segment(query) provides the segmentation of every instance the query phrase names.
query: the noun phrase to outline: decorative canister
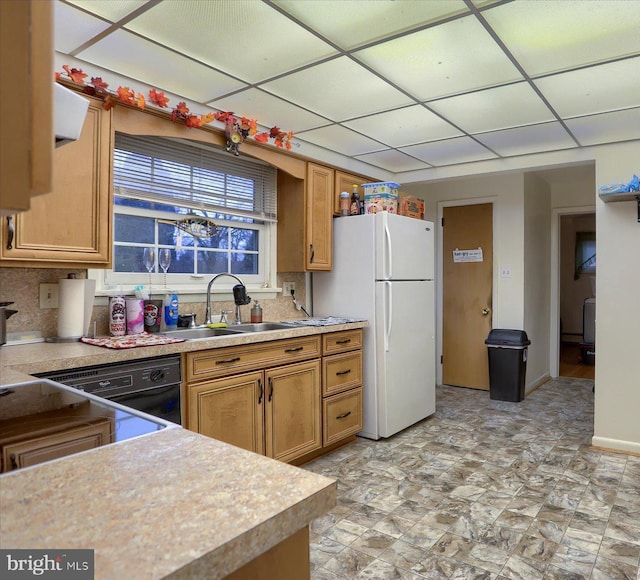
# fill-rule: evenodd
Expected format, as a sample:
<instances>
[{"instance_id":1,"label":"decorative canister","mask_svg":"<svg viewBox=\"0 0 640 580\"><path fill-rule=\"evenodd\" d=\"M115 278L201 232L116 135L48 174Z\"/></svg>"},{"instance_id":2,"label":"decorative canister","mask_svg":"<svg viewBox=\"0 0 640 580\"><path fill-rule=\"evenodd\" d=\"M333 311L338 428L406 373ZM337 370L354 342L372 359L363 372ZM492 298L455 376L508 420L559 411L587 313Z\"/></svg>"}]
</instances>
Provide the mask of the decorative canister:
<instances>
[{"instance_id":1,"label":"decorative canister","mask_svg":"<svg viewBox=\"0 0 640 580\"><path fill-rule=\"evenodd\" d=\"M111 336L124 336L127 330L126 323L126 302L124 296L113 296L109 298L109 331Z\"/></svg>"},{"instance_id":2,"label":"decorative canister","mask_svg":"<svg viewBox=\"0 0 640 580\"><path fill-rule=\"evenodd\" d=\"M144 332L144 299L131 298L126 300L126 318L127 334L131 335L134 334L139 334Z\"/></svg>"},{"instance_id":3,"label":"decorative canister","mask_svg":"<svg viewBox=\"0 0 640 580\"><path fill-rule=\"evenodd\" d=\"M144 300L144 330L150 333L154 333L159 332L162 318L162 308L163 300Z\"/></svg>"}]
</instances>

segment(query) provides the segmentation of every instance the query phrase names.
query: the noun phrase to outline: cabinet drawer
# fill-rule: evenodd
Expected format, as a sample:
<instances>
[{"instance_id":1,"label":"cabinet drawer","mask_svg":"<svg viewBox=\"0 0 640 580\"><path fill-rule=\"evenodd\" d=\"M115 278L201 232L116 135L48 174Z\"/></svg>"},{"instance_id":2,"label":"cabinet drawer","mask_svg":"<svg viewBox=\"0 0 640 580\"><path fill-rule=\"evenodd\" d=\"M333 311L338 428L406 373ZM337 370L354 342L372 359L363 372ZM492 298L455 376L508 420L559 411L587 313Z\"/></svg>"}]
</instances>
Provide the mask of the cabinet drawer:
<instances>
[{"instance_id":1,"label":"cabinet drawer","mask_svg":"<svg viewBox=\"0 0 640 580\"><path fill-rule=\"evenodd\" d=\"M233 347L222 348L190 353L186 354L186 382L193 382L236 373L272 367L278 365L320 357L320 336L311 336L292 339L278 340Z\"/></svg>"},{"instance_id":2,"label":"cabinet drawer","mask_svg":"<svg viewBox=\"0 0 640 580\"><path fill-rule=\"evenodd\" d=\"M327 446L346 437L353 435L360 431L363 425L362 420L362 386L358 388L336 395L324 399L323 404L323 445Z\"/></svg>"},{"instance_id":3,"label":"cabinet drawer","mask_svg":"<svg viewBox=\"0 0 640 580\"><path fill-rule=\"evenodd\" d=\"M361 386L362 382L363 364L362 351L355 351L323 358L323 369L322 380L323 396L326 396L341 392L351 388Z\"/></svg>"},{"instance_id":4,"label":"cabinet drawer","mask_svg":"<svg viewBox=\"0 0 640 580\"><path fill-rule=\"evenodd\" d=\"M323 342L323 354L326 355L335 354L362 348L363 342L363 333L362 329L358 329L354 330L344 331L322 334Z\"/></svg>"}]
</instances>

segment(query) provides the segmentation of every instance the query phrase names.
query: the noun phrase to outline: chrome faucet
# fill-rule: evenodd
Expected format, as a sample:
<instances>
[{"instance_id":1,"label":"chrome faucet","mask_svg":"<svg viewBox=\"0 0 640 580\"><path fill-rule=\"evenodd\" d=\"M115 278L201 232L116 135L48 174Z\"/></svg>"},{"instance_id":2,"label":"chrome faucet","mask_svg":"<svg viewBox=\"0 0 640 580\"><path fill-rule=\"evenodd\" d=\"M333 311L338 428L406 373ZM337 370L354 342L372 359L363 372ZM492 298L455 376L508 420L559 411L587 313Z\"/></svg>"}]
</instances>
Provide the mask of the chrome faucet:
<instances>
[{"instance_id":1,"label":"chrome faucet","mask_svg":"<svg viewBox=\"0 0 640 580\"><path fill-rule=\"evenodd\" d=\"M241 317L240 306L243 305L249 304L251 299L246 293L246 288L244 282L236 276L227 272L215 274L209 282L207 288L205 319L205 324L211 324L213 321L211 311L211 288L213 284L219 277L227 276L236 280L241 287L237 293L236 290L237 286L234 287L234 299L236 306L234 324L242 324Z\"/></svg>"}]
</instances>

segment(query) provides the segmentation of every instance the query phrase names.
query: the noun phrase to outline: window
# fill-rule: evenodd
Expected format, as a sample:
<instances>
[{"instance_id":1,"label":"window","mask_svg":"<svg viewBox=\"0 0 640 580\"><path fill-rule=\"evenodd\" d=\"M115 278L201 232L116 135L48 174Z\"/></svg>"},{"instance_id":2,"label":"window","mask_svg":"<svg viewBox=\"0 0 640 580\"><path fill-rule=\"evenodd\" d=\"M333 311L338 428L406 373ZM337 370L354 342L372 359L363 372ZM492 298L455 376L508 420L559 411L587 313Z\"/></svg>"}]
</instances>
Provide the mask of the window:
<instances>
[{"instance_id":1,"label":"window","mask_svg":"<svg viewBox=\"0 0 640 580\"><path fill-rule=\"evenodd\" d=\"M99 289L106 290L125 286L129 289L141 284L156 286L167 283L173 288L202 290L203 281L208 281L215 273L230 272L241 277L247 285L271 286L275 280L274 247L276 212L276 169L262 162L235 157L208 146L167 138L140 137L116 134L113 175L114 189L114 225L113 270L98 271ZM165 277L157 259L146 268L143 256L145 248L153 248L157 257L162 249L169 249L172 257Z\"/></svg>"},{"instance_id":2,"label":"window","mask_svg":"<svg viewBox=\"0 0 640 580\"><path fill-rule=\"evenodd\" d=\"M575 257L575 266L574 279L576 280L584 273L593 274L596 270L596 232L576 232Z\"/></svg>"}]
</instances>

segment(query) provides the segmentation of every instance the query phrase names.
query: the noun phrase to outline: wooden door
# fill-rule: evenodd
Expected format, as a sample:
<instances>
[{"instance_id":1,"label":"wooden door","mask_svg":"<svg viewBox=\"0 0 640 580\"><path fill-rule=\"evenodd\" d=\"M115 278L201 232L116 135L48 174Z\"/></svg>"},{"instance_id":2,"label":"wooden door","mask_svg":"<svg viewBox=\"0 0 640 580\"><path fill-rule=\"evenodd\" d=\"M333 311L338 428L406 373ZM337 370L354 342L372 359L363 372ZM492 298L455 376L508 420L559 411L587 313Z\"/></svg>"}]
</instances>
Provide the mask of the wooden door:
<instances>
[{"instance_id":1,"label":"wooden door","mask_svg":"<svg viewBox=\"0 0 640 580\"><path fill-rule=\"evenodd\" d=\"M444 208L443 217L443 343L442 380L443 384L489 390L489 381L487 348L484 342L492 328L493 246L493 204L480 204ZM459 252L472 249L467 255ZM480 259L479 248L483 252Z\"/></svg>"},{"instance_id":2,"label":"wooden door","mask_svg":"<svg viewBox=\"0 0 640 580\"><path fill-rule=\"evenodd\" d=\"M322 447L322 431L320 401L320 360L306 362L279 367L265 371L266 456L287 462Z\"/></svg>"},{"instance_id":3,"label":"wooden door","mask_svg":"<svg viewBox=\"0 0 640 580\"><path fill-rule=\"evenodd\" d=\"M112 111L105 111L100 99L90 99L90 104L80 137L77 141L56 149L54 153L54 182L52 192L31 199L31 209L12 218L15 232L11 235L5 219L3 221L0 257L3 266L78 267L109 267L111 259L112 227L111 157L113 144Z\"/></svg>"},{"instance_id":4,"label":"wooden door","mask_svg":"<svg viewBox=\"0 0 640 580\"><path fill-rule=\"evenodd\" d=\"M309 162L307 169L306 192L306 269L310 271L317 271L332 270L333 203L334 173L333 169L317 165Z\"/></svg>"},{"instance_id":5,"label":"wooden door","mask_svg":"<svg viewBox=\"0 0 640 580\"><path fill-rule=\"evenodd\" d=\"M257 371L208 381L188 387L189 399L188 415L189 419L188 428L199 433L253 452L264 454L264 426L263 414L264 390L263 371Z\"/></svg>"}]
</instances>

